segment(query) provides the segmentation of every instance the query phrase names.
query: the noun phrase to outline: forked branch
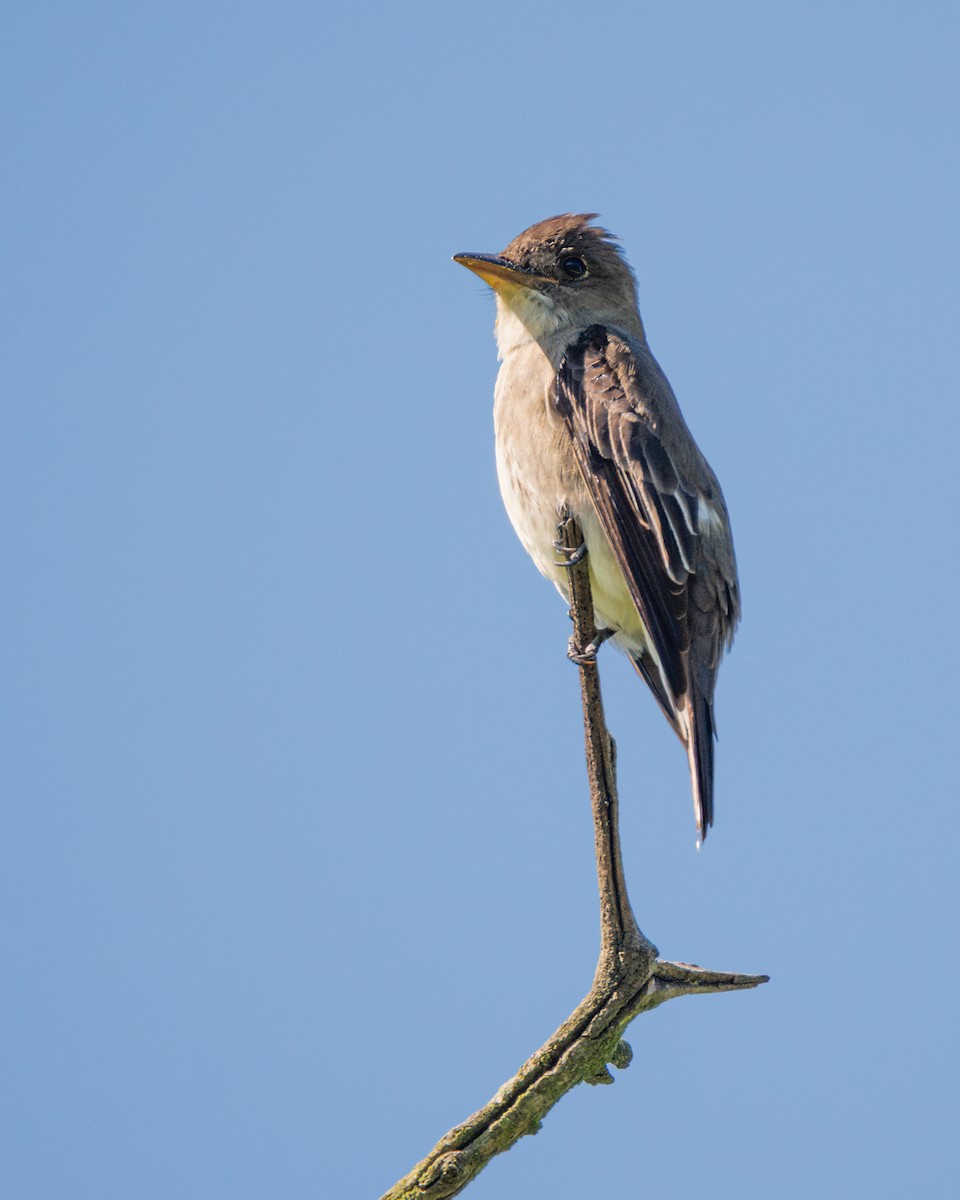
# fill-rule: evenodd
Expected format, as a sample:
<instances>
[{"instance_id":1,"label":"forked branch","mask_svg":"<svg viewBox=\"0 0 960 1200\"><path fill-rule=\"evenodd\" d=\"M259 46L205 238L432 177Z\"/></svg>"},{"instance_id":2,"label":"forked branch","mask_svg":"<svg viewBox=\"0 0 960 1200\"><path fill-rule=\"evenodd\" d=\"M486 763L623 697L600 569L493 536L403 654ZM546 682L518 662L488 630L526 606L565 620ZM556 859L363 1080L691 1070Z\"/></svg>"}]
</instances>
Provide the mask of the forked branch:
<instances>
[{"instance_id":1,"label":"forked branch","mask_svg":"<svg viewBox=\"0 0 960 1200\"><path fill-rule=\"evenodd\" d=\"M620 855L614 743L605 724L596 658L589 652L597 640L587 559L582 550L582 534L575 520L564 513L558 529L558 548L569 563L573 628L571 651L579 665L584 721L587 766L594 823L601 917L601 949L592 989L567 1020L484 1107L446 1134L426 1157L384 1195L381 1200L439 1200L456 1195L497 1154L504 1152L524 1135L536 1133L545 1114L567 1092L580 1083L613 1083L608 1064L623 1069L633 1056L622 1035L633 1018L673 997L752 988L766 981L768 976L709 971L693 965L660 960L655 946L641 933L630 906Z\"/></svg>"}]
</instances>

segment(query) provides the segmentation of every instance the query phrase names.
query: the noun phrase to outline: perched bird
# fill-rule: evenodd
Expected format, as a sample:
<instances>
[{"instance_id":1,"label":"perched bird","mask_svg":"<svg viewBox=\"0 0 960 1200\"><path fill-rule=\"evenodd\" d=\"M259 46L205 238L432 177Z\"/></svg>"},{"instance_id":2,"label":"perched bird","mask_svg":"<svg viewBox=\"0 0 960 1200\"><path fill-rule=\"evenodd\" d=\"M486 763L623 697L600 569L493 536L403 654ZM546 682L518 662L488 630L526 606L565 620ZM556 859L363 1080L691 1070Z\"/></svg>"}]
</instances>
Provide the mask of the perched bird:
<instances>
[{"instance_id":1,"label":"perched bird","mask_svg":"<svg viewBox=\"0 0 960 1200\"><path fill-rule=\"evenodd\" d=\"M500 255L458 254L454 258L490 285L497 298L496 336L501 364L494 392L496 459L502 498L517 535L543 575L569 599L568 571L555 546L559 513L566 507L581 525L587 552L599 640L610 636L625 650L688 751L697 828L702 839L713 820L714 727L713 702L716 677L723 651L731 644L740 609L736 566L728 512L719 484L688 429L668 381L648 347L638 307L634 275L611 234L591 223L597 214L565 214L537 223L515 238Z\"/></svg>"}]
</instances>

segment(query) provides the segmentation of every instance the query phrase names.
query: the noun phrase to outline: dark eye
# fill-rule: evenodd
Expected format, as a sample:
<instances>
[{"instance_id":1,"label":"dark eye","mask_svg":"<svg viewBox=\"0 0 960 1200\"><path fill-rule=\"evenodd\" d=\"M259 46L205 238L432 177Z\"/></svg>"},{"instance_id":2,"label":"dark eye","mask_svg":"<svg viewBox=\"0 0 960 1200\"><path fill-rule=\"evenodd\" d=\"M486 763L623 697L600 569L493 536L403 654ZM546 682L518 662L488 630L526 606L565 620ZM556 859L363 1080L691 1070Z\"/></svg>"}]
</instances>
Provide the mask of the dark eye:
<instances>
[{"instance_id":1,"label":"dark eye","mask_svg":"<svg viewBox=\"0 0 960 1200\"><path fill-rule=\"evenodd\" d=\"M566 276L571 279L582 279L587 273L587 269L586 264L582 258L575 256L570 256L562 259L559 264L561 269Z\"/></svg>"}]
</instances>

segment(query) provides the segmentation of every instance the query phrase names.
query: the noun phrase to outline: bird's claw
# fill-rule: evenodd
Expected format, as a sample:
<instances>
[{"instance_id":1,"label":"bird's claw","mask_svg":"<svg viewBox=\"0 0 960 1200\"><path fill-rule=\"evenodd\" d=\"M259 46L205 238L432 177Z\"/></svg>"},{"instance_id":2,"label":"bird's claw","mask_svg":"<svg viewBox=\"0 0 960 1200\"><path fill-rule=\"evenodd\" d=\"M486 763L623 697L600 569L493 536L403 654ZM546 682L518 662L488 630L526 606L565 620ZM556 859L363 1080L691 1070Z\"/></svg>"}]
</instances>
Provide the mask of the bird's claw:
<instances>
[{"instance_id":1,"label":"bird's claw","mask_svg":"<svg viewBox=\"0 0 960 1200\"><path fill-rule=\"evenodd\" d=\"M568 640L568 646L567 657L578 666L587 666L595 663L600 646L614 634L616 630L605 628L597 631L596 636L585 648L581 649L576 645L574 634Z\"/></svg>"},{"instance_id":2,"label":"bird's claw","mask_svg":"<svg viewBox=\"0 0 960 1200\"><path fill-rule=\"evenodd\" d=\"M555 565L566 568L570 568L581 562L585 557L587 553L587 549L585 541L573 550L569 549L561 540L554 540L553 544L558 553L562 555L561 560Z\"/></svg>"}]
</instances>

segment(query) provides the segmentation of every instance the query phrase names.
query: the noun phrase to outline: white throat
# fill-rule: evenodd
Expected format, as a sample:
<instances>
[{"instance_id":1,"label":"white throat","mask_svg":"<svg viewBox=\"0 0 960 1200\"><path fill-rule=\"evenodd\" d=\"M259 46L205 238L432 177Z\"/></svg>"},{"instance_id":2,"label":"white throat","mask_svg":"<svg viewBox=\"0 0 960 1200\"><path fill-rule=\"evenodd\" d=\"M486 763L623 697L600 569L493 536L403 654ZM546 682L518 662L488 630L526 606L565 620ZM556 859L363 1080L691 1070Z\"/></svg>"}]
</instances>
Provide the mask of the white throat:
<instances>
[{"instance_id":1,"label":"white throat","mask_svg":"<svg viewBox=\"0 0 960 1200\"><path fill-rule=\"evenodd\" d=\"M553 300L533 289L511 289L508 301L498 293L496 297L497 315L495 330L499 358L503 360L513 351L534 341L540 342L558 330L568 319L564 310L558 309Z\"/></svg>"}]
</instances>

